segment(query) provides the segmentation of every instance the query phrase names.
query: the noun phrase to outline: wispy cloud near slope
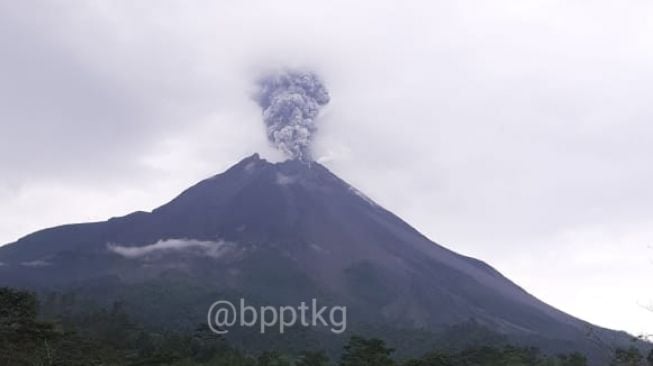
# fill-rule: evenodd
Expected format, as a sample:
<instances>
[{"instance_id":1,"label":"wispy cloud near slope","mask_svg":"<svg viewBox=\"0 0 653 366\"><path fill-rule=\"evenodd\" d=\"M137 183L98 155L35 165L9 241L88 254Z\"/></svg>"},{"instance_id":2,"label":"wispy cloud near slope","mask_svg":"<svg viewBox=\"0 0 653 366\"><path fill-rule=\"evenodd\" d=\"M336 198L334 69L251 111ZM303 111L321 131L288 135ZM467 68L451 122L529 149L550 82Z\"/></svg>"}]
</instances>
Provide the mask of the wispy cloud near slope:
<instances>
[{"instance_id":1,"label":"wispy cloud near slope","mask_svg":"<svg viewBox=\"0 0 653 366\"><path fill-rule=\"evenodd\" d=\"M160 240L155 243L143 246L124 246L111 243L106 246L109 251L124 257L134 259L148 256L154 254L176 252L195 252L202 255L206 255L214 258L218 258L225 254L229 249L233 247L233 244L225 241L205 241L189 239L168 239Z\"/></svg>"}]
</instances>

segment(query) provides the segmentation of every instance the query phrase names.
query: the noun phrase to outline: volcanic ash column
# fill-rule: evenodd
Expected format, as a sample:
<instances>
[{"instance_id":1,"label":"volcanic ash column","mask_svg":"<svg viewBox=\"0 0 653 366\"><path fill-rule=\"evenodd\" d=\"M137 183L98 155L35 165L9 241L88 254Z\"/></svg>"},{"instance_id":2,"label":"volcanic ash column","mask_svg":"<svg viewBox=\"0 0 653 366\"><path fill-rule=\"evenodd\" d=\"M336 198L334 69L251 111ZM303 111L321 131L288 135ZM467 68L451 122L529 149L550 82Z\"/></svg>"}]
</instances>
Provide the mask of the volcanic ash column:
<instances>
[{"instance_id":1,"label":"volcanic ash column","mask_svg":"<svg viewBox=\"0 0 653 366\"><path fill-rule=\"evenodd\" d=\"M291 159L306 161L311 161L310 145L314 135L317 131L316 120L321 107L327 104L330 99L328 92L318 77L313 73L290 71L286 71L261 78L258 82L259 91L255 98L263 111L263 119L266 126L268 139L276 147Z\"/></svg>"}]
</instances>

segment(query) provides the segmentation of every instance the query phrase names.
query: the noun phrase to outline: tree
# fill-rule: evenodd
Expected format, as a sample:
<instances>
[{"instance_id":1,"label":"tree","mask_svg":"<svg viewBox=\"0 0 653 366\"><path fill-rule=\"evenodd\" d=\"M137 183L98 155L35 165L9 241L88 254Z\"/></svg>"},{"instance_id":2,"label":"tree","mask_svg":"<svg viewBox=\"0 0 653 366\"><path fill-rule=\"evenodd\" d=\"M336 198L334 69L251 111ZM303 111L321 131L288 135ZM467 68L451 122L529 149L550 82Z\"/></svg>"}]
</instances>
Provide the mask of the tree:
<instances>
[{"instance_id":1,"label":"tree","mask_svg":"<svg viewBox=\"0 0 653 366\"><path fill-rule=\"evenodd\" d=\"M382 340L374 338L368 339L356 336L352 336L346 346L340 362L340 366L389 366L394 365L394 362L390 356L394 351L392 348L387 348Z\"/></svg>"},{"instance_id":2,"label":"tree","mask_svg":"<svg viewBox=\"0 0 653 366\"><path fill-rule=\"evenodd\" d=\"M404 363L404 366L452 366L456 365L456 364L452 356L444 353L438 352L431 352L419 359L413 359L408 361Z\"/></svg>"},{"instance_id":3,"label":"tree","mask_svg":"<svg viewBox=\"0 0 653 366\"><path fill-rule=\"evenodd\" d=\"M273 351L271 352L265 352L261 354L258 358L257 366L290 366L290 363L288 359L278 352Z\"/></svg>"},{"instance_id":4,"label":"tree","mask_svg":"<svg viewBox=\"0 0 653 366\"><path fill-rule=\"evenodd\" d=\"M53 357L52 346L58 335L54 328L53 324L37 321L37 301L35 296L31 293L5 288L0 288L0 364L15 365L30 365L34 364L53 365Z\"/></svg>"},{"instance_id":5,"label":"tree","mask_svg":"<svg viewBox=\"0 0 653 366\"><path fill-rule=\"evenodd\" d=\"M613 359L610 366L638 366L642 365L643 357L640 352L636 347L631 346L627 349L622 348L618 348L615 350Z\"/></svg>"},{"instance_id":6,"label":"tree","mask_svg":"<svg viewBox=\"0 0 653 366\"><path fill-rule=\"evenodd\" d=\"M559 366L587 366L587 358L583 355L577 352L573 352L575 353L560 355L558 356Z\"/></svg>"},{"instance_id":7,"label":"tree","mask_svg":"<svg viewBox=\"0 0 653 366\"><path fill-rule=\"evenodd\" d=\"M325 366L329 365L329 358L324 352L320 351L321 352L304 352L296 363L295 366Z\"/></svg>"}]
</instances>

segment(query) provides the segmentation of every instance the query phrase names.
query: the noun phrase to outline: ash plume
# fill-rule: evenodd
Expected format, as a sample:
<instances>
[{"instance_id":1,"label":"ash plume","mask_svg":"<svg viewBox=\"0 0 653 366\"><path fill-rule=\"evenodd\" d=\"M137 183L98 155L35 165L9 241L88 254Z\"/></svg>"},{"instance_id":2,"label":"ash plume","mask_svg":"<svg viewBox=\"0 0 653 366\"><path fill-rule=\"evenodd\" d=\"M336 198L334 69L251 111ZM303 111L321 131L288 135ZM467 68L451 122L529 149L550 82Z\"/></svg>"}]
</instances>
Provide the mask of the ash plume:
<instances>
[{"instance_id":1,"label":"ash plume","mask_svg":"<svg viewBox=\"0 0 653 366\"><path fill-rule=\"evenodd\" d=\"M263 77L258 81L259 91L255 98L263 112L263 119L266 126L268 138L272 144L291 159L311 160L310 145L314 135L317 130L316 121L320 108L328 103L330 99L328 92L320 80L315 74L308 72L287 71Z\"/></svg>"}]
</instances>

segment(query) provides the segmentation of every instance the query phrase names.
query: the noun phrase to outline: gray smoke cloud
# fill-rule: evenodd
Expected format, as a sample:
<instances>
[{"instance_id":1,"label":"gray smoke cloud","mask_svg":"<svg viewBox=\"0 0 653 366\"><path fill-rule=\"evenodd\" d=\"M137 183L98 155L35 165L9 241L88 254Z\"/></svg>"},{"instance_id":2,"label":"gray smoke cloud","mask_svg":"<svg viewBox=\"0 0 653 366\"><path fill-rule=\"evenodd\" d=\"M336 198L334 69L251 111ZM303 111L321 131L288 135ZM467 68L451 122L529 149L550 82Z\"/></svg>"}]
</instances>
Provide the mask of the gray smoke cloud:
<instances>
[{"instance_id":1,"label":"gray smoke cloud","mask_svg":"<svg viewBox=\"0 0 653 366\"><path fill-rule=\"evenodd\" d=\"M285 71L261 78L258 82L259 91L255 98L263 111L263 119L266 126L268 139L276 147L291 159L311 160L310 145L314 135L317 130L316 121L320 108L328 103L330 99L328 92L317 75L309 72Z\"/></svg>"}]
</instances>

